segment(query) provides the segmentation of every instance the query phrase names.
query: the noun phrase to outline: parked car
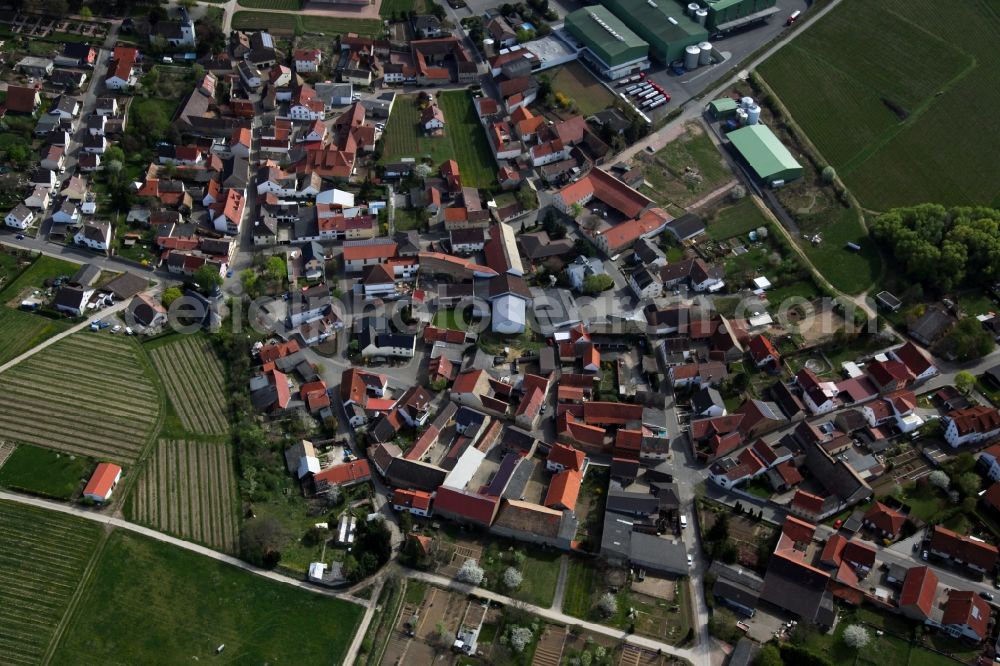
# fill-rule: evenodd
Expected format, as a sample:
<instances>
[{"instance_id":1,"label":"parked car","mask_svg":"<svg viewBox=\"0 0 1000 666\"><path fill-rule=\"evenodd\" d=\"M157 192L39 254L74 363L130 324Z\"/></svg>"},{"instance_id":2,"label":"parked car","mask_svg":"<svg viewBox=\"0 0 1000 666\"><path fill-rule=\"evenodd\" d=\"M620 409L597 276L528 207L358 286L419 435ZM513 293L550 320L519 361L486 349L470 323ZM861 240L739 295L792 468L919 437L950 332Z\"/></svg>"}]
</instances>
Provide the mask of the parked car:
<instances>
[{"instance_id":1,"label":"parked car","mask_svg":"<svg viewBox=\"0 0 1000 666\"><path fill-rule=\"evenodd\" d=\"M989 601L993 601L995 596L991 593L987 591L982 591L978 593L982 598Z\"/></svg>"}]
</instances>

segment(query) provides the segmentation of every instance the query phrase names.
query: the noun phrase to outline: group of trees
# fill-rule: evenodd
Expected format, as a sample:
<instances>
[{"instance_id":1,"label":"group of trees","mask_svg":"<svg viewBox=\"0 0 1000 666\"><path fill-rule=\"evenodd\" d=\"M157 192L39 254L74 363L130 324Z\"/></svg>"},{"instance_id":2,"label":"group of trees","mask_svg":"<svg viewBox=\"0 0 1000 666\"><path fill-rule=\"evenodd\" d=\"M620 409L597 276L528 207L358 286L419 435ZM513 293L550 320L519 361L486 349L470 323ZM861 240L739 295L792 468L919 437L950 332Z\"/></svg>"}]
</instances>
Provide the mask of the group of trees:
<instances>
[{"instance_id":1,"label":"group of trees","mask_svg":"<svg viewBox=\"0 0 1000 666\"><path fill-rule=\"evenodd\" d=\"M980 284L991 282L1000 278L1000 210L984 207L957 207L949 209L936 204L923 204L917 206L893 209L877 217L871 228L872 236L890 250L908 278L934 291L948 291L970 280Z\"/></svg>"},{"instance_id":2,"label":"group of trees","mask_svg":"<svg viewBox=\"0 0 1000 666\"><path fill-rule=\"evenodd\" d=\"M388 562L392 551L390 530L382 518L371 521L359 521L356 543L352 553L345 558L344 565L344 575L351 581L361 580L373 574L382 566Z\"/></svg>"},{"instance_id":3,"label":"group of trees","mask_svg":"<svg viewBox=\"0 0 1000 666\"><path fill-rule=\"evenodd\" d=\"M990 353L994 347L994 338L980 323L975 317L965 317L959 321L942 342L942 348L950 352L960 361L967 361L980 358Z\"/></svg>"}]
</instances>

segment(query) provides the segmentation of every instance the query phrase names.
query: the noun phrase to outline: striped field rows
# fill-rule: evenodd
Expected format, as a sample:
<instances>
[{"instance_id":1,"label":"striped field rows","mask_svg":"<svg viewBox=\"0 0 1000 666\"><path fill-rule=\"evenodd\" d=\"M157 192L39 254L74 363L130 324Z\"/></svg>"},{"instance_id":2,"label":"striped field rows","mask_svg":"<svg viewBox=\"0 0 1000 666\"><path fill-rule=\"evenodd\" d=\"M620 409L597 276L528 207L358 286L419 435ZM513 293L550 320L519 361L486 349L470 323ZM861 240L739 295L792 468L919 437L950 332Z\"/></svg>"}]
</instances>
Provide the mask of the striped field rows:
<instances>
[{"instance_id":1,"label":"striped field rows","mask_svg":"<svg viewBox=\"0 0 1000 666\"><path fill-rule=\"evenodd\" d=\"M178 414L185 429L190 432L212 435L224 435L228 428L222 364L205 339L189 337L170 343L151 351L151 357L165 385L168 395Z\"/></svg>"},{"instance_id":2,"label":"striped field rows","mask_svg":"<svg viewBox=\"0 0 1000 666\"><path fill-rule=\"evenodd\" d=\"M160 399L141 359L138 345L131 340L102 333L83 332L63 339L0 375L0 383L4 388L4 409L0 411L0 437L16 440L65 451L128 464L135 462L158 420Z\"/></svg>"},{"instance_id":3,"label":"striped field rows","mask_svg":"<svg viewBox=\"0 0 1000 666\"><path fill-rule=\"evenodd\" d=\"M101 527L88 521L40 509L0 501L0 663L18 665L39 663L80 582L99 537Z\"/></svg>"},{"instance_id":4,"label":"striped field rows","mask_svg":"<svg viewBox=\"0 0 1000 666\"><path fill-rule=\"evenodd\" d=\"M132 519L189 540L205 544L218 550L231 553L235 552L237 543L237 528L234 510L236 485L229 448L223 444L204 442L161 440L157 445L155 453L149 457L142 475L133 492Z\"/></svg>"}]
</instances>

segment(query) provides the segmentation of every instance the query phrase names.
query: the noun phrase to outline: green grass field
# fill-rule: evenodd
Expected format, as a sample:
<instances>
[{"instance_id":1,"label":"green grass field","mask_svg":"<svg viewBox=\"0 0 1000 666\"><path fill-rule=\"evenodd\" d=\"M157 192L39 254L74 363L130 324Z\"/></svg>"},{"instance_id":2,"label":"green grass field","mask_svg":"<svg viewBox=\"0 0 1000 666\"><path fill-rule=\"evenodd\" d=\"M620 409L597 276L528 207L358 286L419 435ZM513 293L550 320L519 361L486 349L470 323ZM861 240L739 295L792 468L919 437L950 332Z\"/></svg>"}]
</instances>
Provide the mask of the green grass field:
<instances>
[{"instance_id":1,"label":"green grass field","mask_svg":"<svg viewBox=\"0 0 1000 666\"><path fill-rule=\"evenodd\" d=\"M383 34L383 27L381 21L374 19L360 19L316 16L306 16L290 13L247 11L239 11L234 14L232 21L232 29L267 29L273 31L288 33L321 32L329 36L352 32L365 36L379 36ZM261 2L286 2L291 0L254 0Z\"/></svg>"},{"instance_id":2,"label":"green grass field","mask_svg":"<svg viewBox=\"0 0 1000 666\"><path fill-rule=\"evenodd\" d=\"M341 663L364 610L359 606L273 582L224 564L130 533L116 531L111 535L79 605L54 656L52 664L104 663L137 664L222 661L248 664ZM225 652L217 657L214 650L225 643Z\"/></svg>"},{"instance_id":3,"label":"green grass field","mask_svg":"<svg viewBox=\"0 0 1000 666\"><path fill-rule=\"evenodd\" d=\"M0 291L0 363L5 363L71 326L67 322L16 309L23 291L30 287L41 288L47 279L72 275L80 268L78 264L46 256L39 257L28 267L15 276L19 267L10 254L1 254L0 273L4 278L3 284L7 285Z\"/></svg>"},{"instance_id":4,"label":"green grass field","mask_svg":"<svg viewBox=\"0 0 1000 666\"><path fill-rule=\"evenodd\" d=\"M564 613L580 618L587 618L593 607L592 597L594 593L595 581L595 570L592 564L578 558L571 558L569 564L562 609Z\"/></svg>"},{"instance_id":5,"label":"green grass field","mask_svg":"<svg viewBox=\"0 0 1000 666\"><path fill-rule=\"evenodd\" d=\"M881 263L876 245L863 228L856 209L839 208L829 213L823 213L814 220L804 219L810 228L821 230L823 239L819 247L802 241L801 246L815 267L835 287L848 294L857 294L871 286L878 277L881 269ZM845 248L848 241L860 245L861 251L856 253Z\"/></svg>"},{"instance_id":6,"label":"green grass field","mask_svg":"<svg viewBox=\"0 0 1000 666\"><path fill-rule=\"evenodd\" d=\"M649 184L641 189L644 193L662 205L673 206L683 209L724 185L734 177L724 163L718 149L700 126L690 123L682 135L669 143L652 156L644 152L637 154L636 161L642 168L645 181Z\"/></svg>"},{"instance_id":7,"label":"green grass field","mask_svg":"<svg viewBox=\"0 0 1000 666\"><path fill-rule=\"evenodd\" d=\"M391 19L394 15L401 14L407 15L415 6L415 0L383 0L380 6L379 11L381 17L387 19Z\"/></svg>"},{"instance_id":8,"label":"green grass field","mask_svg":"<svg viewBox=\"0 0 1000 666\"><path fill-rule=\"evenodd\" d=\"M736 204L719 210L713 218L708 221L706 231L710 238L717 240L723 240L737 236L744 237L751 231L763 226L767 226L769 221L755 204L752 198L747 197Z\"/></svg>"},{"instance_id":9,"label":"green grass field","mask_svg":"<svg viewBox=\"0 0 1000 666\"><path fill-rule=\"evenodd\" d=\"M397 97L386 129L383 162L390 162L406 157L421 158L428 155L436 167L448 159L456 159L459 165L462 181L465 186L486 187L496 183L496 164L484 132L476 116L469 94L464 91L447 91L438 93L438 101L446 118L445 137L425 137L419 126L420 111L416 95L402 95Z\"/></svg>"},{"instance_id":10,"label":"green grass field","mask_svg":"<svg viewBox=\"0 0 1000 666\"><path fill-rule=\"evenodd\" d=\"M585 116L590 115L605 109L614 102L614 95L594 77L584 65L576 60L565 65L559 66L545 73L550 79L553 92L561 92L575 101L580 113Z\"/></svg>"},{"instance_id":11,"label":"green grass field","mask_svg":"<svg viewBox=\"0 0 1000 666\"><path fill-rule=\"evenodd\" d=\"M86 482L95 467L93 460L83 456L68 454L44 448L21 444L0 468L0 485L30 493L63 500L73 498Z\"/></svg>"},{"instance_id":12,"label":"green grass field","mask_svg":"<svg viewBox=\"0 0 1000 666\"><path fill-rule=\"evenodd\" d=\"M928 201L949 205L1000 204L1000 173L993 164L1000 149L1000 133L981 130L992 123L990 110L1000 105L1000 55L995 48L1000 16L995 6L984 0L955 0L944 11L935 0L889 0L877 3L847 0L760 66L759 71L826 159L831 163L866 208L878 210Z\"/></svg>"},{"instance_id":13,"label":"green grass field","mask_svg":"<svg viewBox=\"0 0 1000 666\"><path fill-rule=\"evenodd\" d=\"M25 665L42 663L44 655L82 579L99 537L101 528L95 523L74 517L0 500L0 598L0 659L4 664Z\"/></svg>"}]
</instances>

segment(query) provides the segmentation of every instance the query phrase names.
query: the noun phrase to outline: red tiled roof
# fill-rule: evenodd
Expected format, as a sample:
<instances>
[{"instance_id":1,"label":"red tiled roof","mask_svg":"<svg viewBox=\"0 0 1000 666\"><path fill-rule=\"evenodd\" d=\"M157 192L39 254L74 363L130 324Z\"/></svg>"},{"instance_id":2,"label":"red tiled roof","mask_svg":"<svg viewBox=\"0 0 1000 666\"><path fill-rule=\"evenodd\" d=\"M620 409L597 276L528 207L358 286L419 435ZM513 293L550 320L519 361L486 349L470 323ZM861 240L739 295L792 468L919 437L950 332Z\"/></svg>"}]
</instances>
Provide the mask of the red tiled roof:
<instances>
[{"instance_id":1,"label":"red tiled roof","mask_svg":"<svg viewBox=\"0 0 1000 666\"><path fill-rule=\"evenodd\" d=\"M262 364L274 362L278 359L297 352L301 349L295 339L287 342L283 342L266 345L261 348L259 352L259 359Z\"/></svg>"},{"instance_id":2,"label":"red tiled roof","mask_svg":"<svg viewBox=\"0 0 1000 666\"><path fill-rule=\"evenodd\" d=\"M690 425L690 436L696 440L701 440L716 435L724 435L736 431L743 419L743 415L739 414L693 420Z\"/></svg>"},{"instance_id":3,"label":"red tiled roof","mask_svg":"<svg viewBox=\"0 0 1000 666\"><path fill-rule=\"evenodd\" d=\"M869 569L873 568L875 563L876 553L875 549L871 546L862 542L852 539L845 546L842 552L842 556L844 560Z\"/></svg>"},{"instance_id":4,"label":"red tiled roof","mask_svg":"<svg viewBox=\"0 0 1000 666\"><path fill-rule=\"evenodd\" d=\"M905 365L898 361L889 360L885 361L873 361L868 364L866 368L868 375L880 386L885 386L895 381L903 385L914 378Z\"/></svg>"},{"instance_id":5,"label":"red tiled roof","mask_svg":"<svg viewBox=\"0 0 1000 666\"><path fill-rule=\"evenodd\" d=\"M905 516L899 512L879 502L877 500L865 515L864 519L874 524L876 528L885 533L890 533L894 535L899 535L902 527L906 520Z\"/></svg>"},{"instance_id":6,"label":"red tiled roof","mask_svg":"<svg viewBox=\"0 0 1000 666\"><path fill-rule=\"evenodd\" d=\"M392 501L393 506L405 506L425 511L429 509L432 497L430 493L424 491L405 489L395 489Z\"/></svg>"},{"instance_id":7,"label":"red tiled roof","mask_svg":"<svg viewBox=\"0 0 1000 666\"><path fill-rule=\"evenodd\" d=\"M482 370L471 370L458 375L452 387L452 393L471 393L475 392L477 386L486 372Z\"/></svg>"},{"instance_id":8,"label":"red tiled roof","mask_svg":"<svg viewBox=\"0 0 1000 666\"><path fill-rule=\"evenodd\" d=\"M330 401L325 382L321 380L305 383L300 386L300 395L307 405L310 412L314 412L324 407L330 406Z\"/></svg>"},{"instance_id":9,"label":"red tiled roof","mask_svg":"<svg viewBox=\"0 0 1000 666\"><path fill-rule=\"evenodd\" d=\"M941 625L967 625L978 637L982 638L986 636L991 612L989 604L972 591L960 591L952 590L944 606L941 621Z\"/></svg>"},{"instance_id":10,"label":"red tiled roof","mask_svg":"<svg viewBox=\"0 0 1000 666\"><path fill-rule=\"evenodd\" d=\"M436 425L430 424L417 440L412 447L404 454L404 458L411 460L419 460L426 452L438 439L440 432Z\"/></svg>"},{"instance_id":11,"label":"red tiled roof","mask_svg":"<svg viewBox=\"0 0 1000 666\"><path fill-rule=\"evenodd\" d=\"M623 428L619 428L616 433L615 444L616 449L624 451L633 451L637 452L640 450L643 437L642 430L632 430Z\"/></svg>"},{"instance_id":12,"label":"red tiled roof","mask_svg":"<svg viewBox=\"0 0 1000 666\"><path fill-rule=\"evenodd\" d=\"M947 414L947 418L951 419L955 423L959 436L971 433L986 433L1000 428L1000 413L996 408L978 405L976 406L952 411Z\"/></svg>"},{"instance_id":13,"label":"red tiled roof","mask_svg":"<svg viewBox=\"0 0 1000 666\"><path fill-rule=\"evenodd\" d=\"M12 85L7 87L6 110L24 113L33 113L35 109L35 98L37 91L33 88Z\"/></svg>"},{"instance_id":14,"label":"red tiled roof","mask_svg":"<svg viewBox=\"0 0 1000 666\"><path fill-rule=\"evenodd\" d=\"M284 373L272 368L269 372L269 381L274 384L277 394L277 406L282 409L286 408L291 399L290 389L289 389L287 377Z\"/></svg>"},{"instance_id":15,"label":"red tiled roof","mask_svg":"<svg viewBox=\"0 0 1000 666\"><path fill-rule=\"evenodd\" d=\"M933 366L930 360L921 349L909 340L907 343L897 349L893 350L893 354L905 365L914 376L918 376Z\"/></svg>"},{"instance_id":16,"label":"red tiled roof","mask_svg":"<svg viewBox=\"0 0 1000 666\"><path fill-rule=\"evenodd\" d=\"M314 480L318 482L325 482L331 485L338 485L368 480L371 476L368 462L365 460L358 460L333 466L314 475Z\"/></svg>"},{"instance_id":17,"label":"red tiled roof","mask_svg":"<svg viewBox=\"0 0 1000 666\"><path fill-rule=\"evenodd\" d=\"M581 476L578 471L568 469L554 475L551 481L543 505L550 508L560 508L571 511L575 510L575 506L580 492Z\"/></svg>"},{"instance_id":18,"label":"red tiled roof","mask_svg":"<svg viewBox=\"0 0 1000 666\"><path fill-rule=\"evenodd\" d=\"M367 259L386 258L395 256L397 251L397 244L393 242L381 243L348 246L343 249L343 255L344 261L363 260Z\"/></svg>"},{"instance_id":19,"label":"red tiled roof","mask_svg":"<svg viewBox=\"0 0 1000 666\"><path fill-rule=\"evenodd\" d=\"M751 338L748 343L749 352L755 363L760 363L770 356L777 361L780 361L780 356L769 338L765 335L758 335Z\"/></svg>"},{"instance_id":20,"label":"red tiled roof","mask_svg":"<svg viewBox=\"0 0 1000 666\"><path fill-rule=\"evenodd\" d=\"M796 543L807 543L811 541L816 530L816 526L791 516L787 516L785 522L782 527L782 534Z\"/></svg>"},{"instance_id":21,"label":"red tiled roof","mask_svg":"<svg viewBox=\"0 0 1000 666\"><path fill-rule=\"evenodd\" d=\"M611 402L588 402L584 404L583 415L584 422L589 425L623 425L628 422L641 420L643 413L643 406L630 404Z\"/></svg>"},{"instance_id":22,"label":"red tiled roof","mask_svg":"<svg viewBox=\"0 0 1000 666\"><path fill-rule=\"evenodd\" d=\"M583 465L585 458L584 452L577 450L571 446L557 443L552 446L546 460L561 465L566 469L578 471L582 470Z\"/></svg>"},{"instance_id":23,"label":"red tiled roof","mask_svg":"<svg viewBox=\"0 0 1000 666\"><path fill-rule=\"evenodd\" d=\"M437 513L450 513L488 527L493 521L501 498L481 495L464 491L456 490L442 485L437 491L434 501Z\"/></svg>"},{"instance_id":24,"label":"red tiled roof","mask_svg":"<svg viewBox=\"0 0 1000 666\"><path fill-rule=\"evenodd\" d=\"M802 509L811 513L819 513L823 507L824 499L816 495L801 490L797 490L790 505Z\"/></svg>"},{"instance_id":25,"label":"red tiled roof","mask_svg":"<svg viewBox=\"0 0 1000 666\"><path fill-rule=\"evenodd\" d=\"M971 539L940 526L933 526L930 542L930 548L935 551L946 554L953 558L989 571L993 571L1000 553L996 546Z\"/></svg>"},{"instance_id":26,"label":"red tiled roof","mask_svg":"<svg viewBox=\"0 0 1000 666\"><path fill-rule=\"evenodd\" d=\"M839 534L834 534L829 538L824 546L820 557L820 561L825 564L832 566L838 566L842 561L842 552L848 542L847 538Z\"/></svg>"},{"instance_id":27,"label":"red tiled roof","mask_svg":"<svg viewBox=\"0 0 1000 666\"><path fill-rule=\"evenodd\" d=\"M784 483L790 487L798 484L802 482L803 478L796 466L790 461L785 461L777 466L776 469L778 473L781 477Z\"/></svg>"},{"instance_id":28,"label":"red tiled roof","mask_svg":"<svg viewBox=\"0 0 1000 666\"><path fill-rule=\"evenodd\" d=\"M777 455L773 449L762 439L758 439L753 444L751 448L760 460L767 466L772 466L777 459Z\"/></svg>"},{"instance_id":29,"label":"red tiled roof","mask_svg":"<svg viewBox=\"0 0 1000 666\"><path fill-rule=\"evenodd\" d=\"M750 475L754 475L766 467L766 466L754 452L752 448L747 448L742 451L737 458L740 465L745 466Z\"/></svg>"},{"instance_id":30,"label":"red tiled roof","mask_svg":"<svg viewBox=\"0 0 1000 666\"><path fill-rule=\"evenodd\" d=\"M112 463L102 462L96 468L84 490L84 495L100 497L106 499L112 491L115 482L118 476L122 471L120 466Z\"/></svg>"},{"instance_id":31,"label":"red tiled roof","mask_svg":"<svg viewBox=\"0 0 1000 666\"><path fill-rule=\"evenodd\" d=\"M936 594L938 579L934 571L927 566L911 567L905 575L899 600L899 607L916 606L925 617L929 617L931 613Z\"/></svg>"},{"instance_id":32,"label":"red tiled roof","mask_svg":"<svg viewBox=\"0 0 1000 666\"><path fill-rule=\"evenodd\" d=\"M660 208L655 208L645 212L639 219L628 220L598 233L598 235L605 238L611 251L631 245L641 237L664 225L672 217Z\"/></svg>"}]
</instances>

